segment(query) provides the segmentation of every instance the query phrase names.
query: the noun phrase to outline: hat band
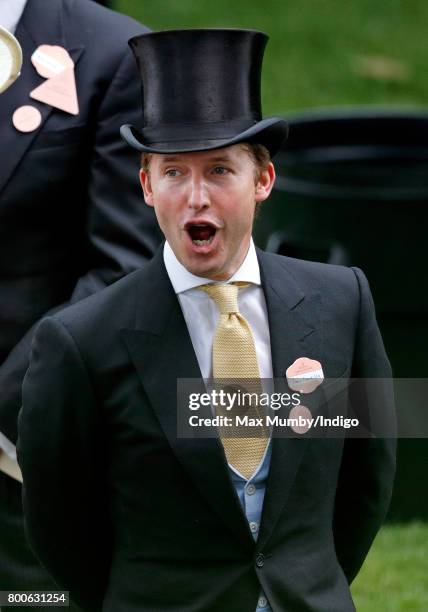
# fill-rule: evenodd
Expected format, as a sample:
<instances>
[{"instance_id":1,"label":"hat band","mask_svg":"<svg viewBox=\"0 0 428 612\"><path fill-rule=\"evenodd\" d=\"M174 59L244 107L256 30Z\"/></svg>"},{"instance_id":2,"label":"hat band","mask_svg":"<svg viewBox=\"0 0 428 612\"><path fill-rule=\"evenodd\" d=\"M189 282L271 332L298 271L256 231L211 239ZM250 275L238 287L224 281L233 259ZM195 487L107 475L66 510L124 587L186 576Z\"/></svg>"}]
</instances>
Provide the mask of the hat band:
<instances>
[{"instance_id":1,"label":"hat band","mask_svg":"<svg viewBox=\"0 0 428 612\"><path fill-rule=\"evenodd\" d=\"M152 127L144 127L141 132L145 142L149 144L198 140L205 140L228 139L234 137L258 123L256 119L248 119L244 120L235 120L204 123L179 123L163 124Z\"/></svg>"}]
</instances>

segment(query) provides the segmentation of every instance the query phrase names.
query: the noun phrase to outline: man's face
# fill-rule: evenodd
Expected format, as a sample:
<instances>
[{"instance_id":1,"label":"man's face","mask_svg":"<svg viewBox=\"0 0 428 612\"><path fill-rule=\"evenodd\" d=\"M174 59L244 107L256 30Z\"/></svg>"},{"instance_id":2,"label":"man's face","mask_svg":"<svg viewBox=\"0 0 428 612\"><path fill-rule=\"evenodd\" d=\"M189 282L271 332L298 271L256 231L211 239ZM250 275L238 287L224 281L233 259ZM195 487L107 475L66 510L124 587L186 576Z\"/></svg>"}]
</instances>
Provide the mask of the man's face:
<instances>
[{"instance_id":1,"label":"man's face","mask_svg":"<svg viewBox=\"0 0 428 612\"><path fill-rule=\"evenodd\" d=\"M249 153L239 144L221 149L192 153L182 153L166 155L152 154L149 173L141 171L140 176L146 203L154 207L160 227L177 258L187 270L196 275L216 280L228 280L242 263L248 251L253 223L256 203L265 200L270 194L276 176L272 164L256 179L257 169Z\"/></svg>"}]
</instances>

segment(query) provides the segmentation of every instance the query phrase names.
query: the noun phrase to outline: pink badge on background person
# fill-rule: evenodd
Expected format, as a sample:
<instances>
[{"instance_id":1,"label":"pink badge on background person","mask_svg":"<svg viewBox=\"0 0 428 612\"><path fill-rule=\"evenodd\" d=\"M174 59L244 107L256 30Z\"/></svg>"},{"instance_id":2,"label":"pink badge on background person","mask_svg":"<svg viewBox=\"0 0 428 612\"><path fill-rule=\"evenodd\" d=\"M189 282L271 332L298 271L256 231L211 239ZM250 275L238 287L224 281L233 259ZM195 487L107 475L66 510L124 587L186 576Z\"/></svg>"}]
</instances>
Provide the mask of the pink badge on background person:
<instances>
[{"instance_id":1,"label":"pink badge on background person","mask_svg":"<svg viewBox=\"0 0 428 612\"><path fill-rule=\"evenodd\" d=\"M302 393L312 393L324 380L324 375L321 364L319 361L304 357L302 357L295 360L293 364L286 370L287 383L292 390Z\"/></svg>"},{"instance_id":2,"label":"pink badge on background person","mask_svg":"<svg viewBox=\"0 0 428 612\"><path fill-rule=\"evenodd\" d=\"M31 57L31 61L40 76L49 79L56 76L68 68L74 68L74 63L67 50L60 46L40 45L34 52Z\"/></svg>"},{"instance_id":3,"label":"pink badge on background person","mask_svg":"<svg viewBox=\"0 0 428 612\"><path fill-rule=\"evenodd\" d=\"M30 94L32 98L76 116L79 112L74 70L74 63L67 50L59 46L41 45L36 50L31 57L31 61L40 75L48 79L46 81L33 90Z\"/></svg>"},{"instance_id":4,"label":"pink badge on background person","mask_svg":"<svg viewBox=\"0 0 428 612\"><path fill-rule=\"evenodd\" d=\"M12 120L14 126L18 131L26 133L31 132L35 130L40 126L42 119L41 113L38 109L33 106L28 105L24 105L15 110L13 115Z\"/></svg>"}]
</instances>

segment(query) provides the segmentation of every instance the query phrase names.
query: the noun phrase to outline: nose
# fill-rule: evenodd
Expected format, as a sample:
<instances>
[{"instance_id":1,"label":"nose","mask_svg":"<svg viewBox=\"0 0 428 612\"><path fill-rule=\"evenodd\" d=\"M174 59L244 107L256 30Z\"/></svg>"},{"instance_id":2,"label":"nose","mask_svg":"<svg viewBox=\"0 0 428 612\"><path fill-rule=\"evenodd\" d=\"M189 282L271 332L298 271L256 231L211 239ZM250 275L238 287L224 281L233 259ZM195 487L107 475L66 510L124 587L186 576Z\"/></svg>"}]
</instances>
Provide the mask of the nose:
<instances>
[{"instance_id":1,"label":"nose","mask_svg":"<svg viewBox=\"0 0 428 612\"><path fill-rule=\"evenodd\" d=\"M190 188L188 202L188 207L196 211L206 208L210 206L210 202L209 193L205 180L203 176L192 176L190 183Z\"/></svg>"}]
</instances>

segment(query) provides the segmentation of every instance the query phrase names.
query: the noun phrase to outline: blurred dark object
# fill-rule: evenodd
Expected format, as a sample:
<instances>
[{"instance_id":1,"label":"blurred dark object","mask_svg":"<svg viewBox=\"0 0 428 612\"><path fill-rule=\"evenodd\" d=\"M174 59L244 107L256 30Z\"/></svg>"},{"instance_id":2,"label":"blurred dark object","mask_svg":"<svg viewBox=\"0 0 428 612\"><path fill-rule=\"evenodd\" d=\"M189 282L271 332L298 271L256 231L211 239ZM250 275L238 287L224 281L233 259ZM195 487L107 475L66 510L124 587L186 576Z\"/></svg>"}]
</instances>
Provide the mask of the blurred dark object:
<instances>
[{"instance_id":1,"label":"blurred dark object","mask_svg":"<svg viewBox=\"0 0 428 612\"><path fill-rule=\"evenodd\" d=\"M395 377L428 377L428 287L426 265L426 246L428 223L428 112L372 112L313 114L291 119L289 140L274 160L278 177L271 200L262 209L255 232L257 244L268 250L295 257L361 267L369 279L386 348L392 364ZM389 518L395 520L428 519L428 495L421 495L421 486L426 490L426 475L428 467L428 440L399 440L397 481Z\"/></svg>"},{"instance_id":2,"label":"blurred dark object","mask_svg":"<svg viewBox=\"0 0 428 612\"><path fill-rule=\"evenodd\" d=\"M93 0L96 2L101 5L102 5L106 7L113 8L112 6L113 0Z\"/></svg>"}]
</instances>

